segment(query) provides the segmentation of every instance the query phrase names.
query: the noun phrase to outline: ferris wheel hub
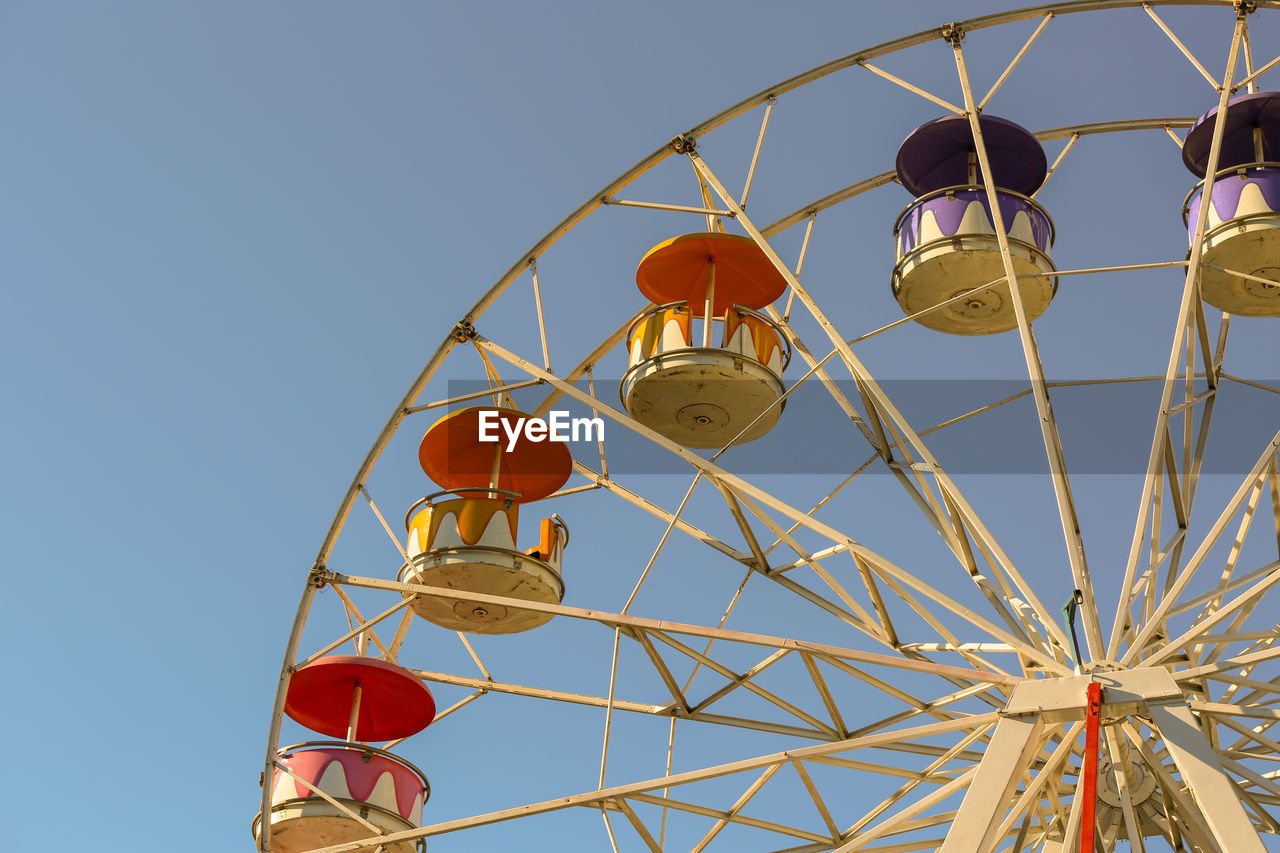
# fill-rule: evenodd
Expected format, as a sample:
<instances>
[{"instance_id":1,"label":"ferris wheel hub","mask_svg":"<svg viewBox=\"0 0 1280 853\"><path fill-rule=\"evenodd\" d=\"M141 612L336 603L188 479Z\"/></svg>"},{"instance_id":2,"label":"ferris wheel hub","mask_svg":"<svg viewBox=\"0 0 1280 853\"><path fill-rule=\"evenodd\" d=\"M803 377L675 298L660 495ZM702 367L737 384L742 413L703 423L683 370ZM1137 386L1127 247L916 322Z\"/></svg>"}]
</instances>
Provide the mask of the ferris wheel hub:
<instances>
[{"instance_id":1,"label":"ferris wheel hub","mask_svg":"<svg viewBox=\"0 0 1280 853\"><path fill-rule=\"evenodd\" d=\"M1136 830L1144 836L1165 834L1156 809L1147 803L1160 788L1168 797L1182 797L1184 787L1197 802L1204 804L1215 834L1225 850L1262 853L1262 847L1216 751L1207 739L1172 672L1162 667L1140 667L1053 678L1029 679L1015 686L940 853L972 850L971 841L989 836L995 816L1030 767L1037 748L1057 726L1068 723L1096 725L1100 714L1102 726L1116 725L1136 716L1139 721L1108 737L1098 771L1091 770L1087 760L1074 770L1085 784L1084 773L1098 772L1099 825L1127 833L1122 812L1125 794L1137 818ZM1167 745L1167 756L1158 759L1136 725L1146 726ZM1123 763L1123 773L1115 773L1115 762Z\"/></svg>"},{"instance_id":2,"label":"ferris wheel hub","mask_svg":"<svg viewBox=\"0 0 1280 853\"><path fill-rule=\"evenodd\" d=\"M1115 672L1128 669L1128 668L1116 661L1108 659L1099 659L1087 662L1081 666L1084 673L1089 674Z\"/></svg>"},{"instance_id":3,"label":"ferris wheel hub","mask_svg":"<svg viewBox=\"0 0 1280 853\"><path fill-rule=\"evenodd\" d=\"M1132 806L1138 806L1150 799L1156 789L1156 779L1141 760L1132 755L1124 764L1124 783ZM1116 772L1116 764L1111 757L1107 756L1101 759L1098 766L1099 781L1098 794L1100 799L1108 805L1117 808L1122 806L1121 794Z\"/></svg>"}]
</instances>

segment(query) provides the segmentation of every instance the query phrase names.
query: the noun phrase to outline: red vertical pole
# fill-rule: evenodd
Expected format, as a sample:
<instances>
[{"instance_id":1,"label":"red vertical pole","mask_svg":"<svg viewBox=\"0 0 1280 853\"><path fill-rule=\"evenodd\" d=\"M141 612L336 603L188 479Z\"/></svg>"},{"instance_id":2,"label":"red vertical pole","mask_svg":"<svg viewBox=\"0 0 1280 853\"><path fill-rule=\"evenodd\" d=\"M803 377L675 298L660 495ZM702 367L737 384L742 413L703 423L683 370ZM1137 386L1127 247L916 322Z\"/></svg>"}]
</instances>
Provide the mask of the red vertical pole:
<instances>
[{"instance_id":1,"label":"red vertical pole","mask_svg":"<svg viewBox=\"0 0 1280 853\"><path fill-rule=\"evenodd\" d=\"M1097 771L1101 702L1101 684L1094 682L1087 685L1087 700L1085 746L1080 781L1077 791L1077 796L1081 797L1080 853L1093 853L1094 849Z\"/></svg>"}]
</instances>

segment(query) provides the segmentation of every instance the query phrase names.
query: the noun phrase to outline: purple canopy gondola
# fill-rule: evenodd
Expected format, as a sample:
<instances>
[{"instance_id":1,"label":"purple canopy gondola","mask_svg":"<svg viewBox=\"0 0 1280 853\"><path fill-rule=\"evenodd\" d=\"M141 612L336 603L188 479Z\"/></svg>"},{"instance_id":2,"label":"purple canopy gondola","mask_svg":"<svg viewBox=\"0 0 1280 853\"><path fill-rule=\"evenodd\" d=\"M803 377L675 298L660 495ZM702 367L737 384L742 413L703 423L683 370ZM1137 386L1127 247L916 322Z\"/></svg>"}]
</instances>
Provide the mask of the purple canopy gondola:
<instances>
[{"instance_id":1,"label":"purple canopy gondola","mask_svg":"<svg viewBox=\"0 0 1280 853\"><path fill-rule=\"evenodd\" d=\"M916 197L947 187L969 185L969 154L976 150L971 127L967 116L948 115L923 124L910 133L900 147L896 161L896 171L901 184ZM1047 160L1041 145L1032 133L1014 122L984 114L979 121L995 187L1029 195L1044 182L1047 172ZM979 166L975 183L985 185L984 177Z\"/></svg>"},{"instance_id":2,"label":"purple canopy gondola","mask_svg":"<svg viewBox=\"0 0 1280 853\"><path fill-rule=\"evenodd\" d=\"M1222 124L1222 143L1210 197L1201 247L1200 292L1206 302L1229 313L1257 317L1280 317L1280 165L1273 161L1280 159L1280 91L1248 93L1229 100ZM1214 132L1220 126L1217 106L1205 113L1189 130L1182 147L1183 162L1192 173L1204 179L1189 195L1183 209L1191 245L1195 246Z\"/></svg>"},{"instance_id":3,"label":"purple canopy gondola","mask_svg":"<svg viewBox=\"0 0 1280 853\"><path fill-rule=\"evenodd\" d=\"M952 334L987 335L1014 329L1018 323L1007 280L1001 232L1027 317L1034 319L1047 309L1058 282L1049 255L1054 230L1048 214L1031 198L1047 177L1047 157L1033 133L1006 119L983 115L978 121L990 174L986 176L976 155L977 145L969 117L951 114L921 125L909 134L898 150L896 169L899 182L918 198L896 222L897 260L890 283L900 307L924 326ZM998 226L989 195L993 191L1000 214Z\"/></svg>"}]
</instances>

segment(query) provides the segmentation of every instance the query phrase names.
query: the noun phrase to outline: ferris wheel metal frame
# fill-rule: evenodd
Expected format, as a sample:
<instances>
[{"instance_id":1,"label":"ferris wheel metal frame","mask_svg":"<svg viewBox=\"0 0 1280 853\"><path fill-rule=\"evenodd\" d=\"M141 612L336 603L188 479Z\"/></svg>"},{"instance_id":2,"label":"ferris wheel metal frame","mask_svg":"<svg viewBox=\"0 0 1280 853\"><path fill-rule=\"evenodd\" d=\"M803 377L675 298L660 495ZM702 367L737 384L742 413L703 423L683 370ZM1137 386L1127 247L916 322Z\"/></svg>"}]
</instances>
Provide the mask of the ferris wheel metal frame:
<instances>
[{"instance_id":1,"label":"ferris wheel metal frame","mask_svg":"<svg viewBox=\"0 0 1280 853\"><path fill-rule=\"evenodd\" d=\"M309 572L288 641L269 726L264 781L277 772L286 693L296 669L349 643L394 663L413 622L411 595L470 601L598 624L613 632L613 665L606 692L596 696L496 681L459 633L485 677L414 669L425 681L468 688L473 693L440 714L441 719L491 692L639 714L758 730L823 742L623 785L604 786L610 732L606 721L599 789L324 848L316 853L350 853L574 807L600 810L614 851L620 849L610 814L625 820L645 850L667 850L663 834L640 816L641 805L702 815L715 822L693 849L703 850L728 826L748 826L792 841L788 851L1075 851L1089 827L1087 800L1063 778L1089 774L1089 749L1080 742L1091 717L1109 719L1099 730L1110 795L1096 824L1098 850L1145 849L1146 839L1161 837L1173 848L1234 853L1266 850L1258 832L1280 833L1280 781L1243 763L1280 747L1267 730L1280 721L1280 679L1254 679L1255 668L1280 657L1280 631L1239 631L1280 576L1280 559L1237 575L1240 547L1232 548L1211 592L1186 597L1194 579L1226 537L1244 538L1269 493L1280 537L1280 432L1268 443L1198 543L1188 533L1219 383L1237 382L1280 391L1223 371L1230 315L1222 315L1215 340L1197 285L1210 205L1201 204L1187 260L1056 270L1055 277L1169 268L1186 271L1118 607L1109 627L1099 612L1051 395L1063 383L1048 381L1018 287L1009 288L1029 388L962 416L969 419L1028 395L1034 403L1083 631L1078 646L925 441L938 426L915 427L855 352L857 344L918 319L921 311L851 339L842 334L800 280L815 221L823 211L896 179L892 170L861 179L768 224L757 225L745 211L776 101L792 91L844 69L862 69L969 121L983 174L991 174L979 116L1056 17L1095 10L1139 7L1217 93L1219 111L1280 61L1254 66L1247 24L1254 12L1280 9L1280 3L1102 0L1039 6L942 26L848 55L761 91L671 140L603 188L521 256L451 329L395 409L355 474ZM740 631L715 626L681 624L629 614L636 591L618 613L338 573L328 568L330 554L349 517L362 500L408 562L404 546L368 488L368 477L406 418L532 388L548 393L534 415L570 399L690 465L695 479L678 508L670 511L610 478L603 446L599 471L576 457L572 468L589 482L556 494L603 489L667 525L635 591L677 530L803 598L885 648L874 651ZM543 254L595 211L628 206L706 217L708 232L730 221L754 242L788 283L787 307L766 309L807 372L790 378L786 395L805 382L820 382L871 447L867 466L882 462L983 594L991 615L983 616L816 514L848 481L812 509L797 508L734 472L715 455L701 456L634 419L595 390L593 369L644 312L630 316L569 371L553 371L538 262ZM850 826L839 825L808 769L815 765L857 767L859 752L904 743L933 761ZM1160 16L1161 6L1219 6L1236 14L1224 76L1215 77ZM533 292L541 352L527 357L481 334L480 318L506 290L527 275ZM702 136L761 107L763 112L744 187L735 194L699 150ZM937 40L951 50L962 98L955 103L874 64L882 57ZM966 59L965 34L1023 20L1038 23L985 94L975 90ZM817 829L749 817L743 808L785 767L798 773L821 819ZM690 162L703 199L702 206L626 199L619 193L670 157ZM1080 139L1122 131L1167 132L1177 143L1192 117L1154 117L1057 127L1035 133L1040 141L1066 141L1048 171L1050 180ZM824 681L818 662L901 699L907 709L889 718L854 722ZM485 363L492 387L423 404L418 400L453 349L473 347ZM642 649L671 695L658 704L618 699L618 646L624 636ZM818 717L752 680L778 660L800 657L827 713ZM737 546L681 517L699 480L718 489L743 538ZM333 589L347 615L347 629L300 659L302 635L318 591ZM792 718L789 724L716 715L705 708L737 688L750 691ZM729 808L698 805L671 794L682 785L739 774L751 777ZM730 685L698 698L676 677L663 652L724 676ZM887 603L891 597L937 631L938 641L903 642ZM949 691L927 701L891 684L893 670L939 677ZM766 656L748 672L736 671L711 654L716 643L755 647ZM1018 278L993 185L987 187L1005 277L982 287ZM825 357L788 322L796 302L827 336ZM855 594L821 562L848 553L865 595ZM769 239L797 226L804 229L798 261L784 261ZM389 595L387 609L367 617L346 592L357 588ZM1217 123L1203 195L1208 198L1216 176L1222 131ZM814 571L827 588L811 590L786 575L801 565ZM868 846L934 826L946 827L943 837ZM853 377L858 394L846 396L827 369L835 362ZM966 623L983 638L973 642L948 629L940 615ZM1168 629L1170 617L1198 611L1196 622L1178 634ZM821 551L800 544L797 530L828 541ZM989 708L980 714L952 710L976 699ZM1014 654L1018 667L995 665L992 654ZM271 822L265 821L258 850L270 851ZM939 814L938 805L963 793L959 808ZM263 785L262 815L271 811L271 785ZM956 738L946 749L928 741L942 734ZM772 556L779 546L796 554L788 563Z\"/></svg>"}]
</instances>

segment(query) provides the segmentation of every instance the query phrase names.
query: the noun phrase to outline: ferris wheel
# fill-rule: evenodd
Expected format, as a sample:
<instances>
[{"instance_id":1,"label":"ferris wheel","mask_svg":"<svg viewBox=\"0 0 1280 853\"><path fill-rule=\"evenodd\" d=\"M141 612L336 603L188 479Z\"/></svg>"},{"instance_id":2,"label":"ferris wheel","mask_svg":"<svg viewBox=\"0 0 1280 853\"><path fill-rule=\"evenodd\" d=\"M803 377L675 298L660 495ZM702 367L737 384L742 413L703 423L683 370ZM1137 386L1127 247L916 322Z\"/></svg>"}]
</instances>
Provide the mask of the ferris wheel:
<instances>
[{"instance_id":1,"label":"ferris wheel","mask_svg":"<svg viewBox=\"0 0 1280 853\"><path fill-rule=\"evenodd\" d=\"M1280 315L1280 93L1261 88L1280 51L1280 2L1098 2L1055 4L941 26L833 60L752 96L663 145L555 226L450 327L365 457L306 577L271 714L255 842L262 853L499 849L850 851L1260 851L1280 849L1280 417L1267 407L1280 388L1266 381ZM1127 115L1081 113L1120 108L1086 68L1049 94L1021 82L1028 65L1066 50L1105 66L1107 55L1079 51L1081 34L1100 36L1140 22L1158 43L1189 114L1146 114L1151 97L1128 90Z\"/></svg>"}]
</instances>

